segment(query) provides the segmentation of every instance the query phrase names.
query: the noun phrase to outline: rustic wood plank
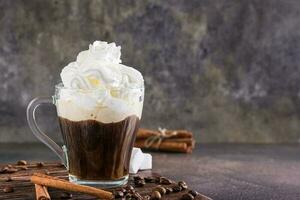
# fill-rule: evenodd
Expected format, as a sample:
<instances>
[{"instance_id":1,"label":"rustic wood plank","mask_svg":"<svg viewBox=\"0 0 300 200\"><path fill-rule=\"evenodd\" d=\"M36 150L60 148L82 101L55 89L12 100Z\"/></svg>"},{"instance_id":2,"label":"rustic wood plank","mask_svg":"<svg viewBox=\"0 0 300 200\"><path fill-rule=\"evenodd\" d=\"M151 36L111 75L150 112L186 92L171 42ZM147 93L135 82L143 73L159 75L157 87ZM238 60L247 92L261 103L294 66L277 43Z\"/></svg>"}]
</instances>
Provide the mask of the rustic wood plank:
<instances>
[{"instance_id":1,"label":"rustic wood plank","mask_svg":"<svg viewBox=\"0 0 300 200\"><path fill-rule=\"evenodd\" d=\"M35 194L34 185L29 180L31 175L36 172L45 173L51 176L60 177L58 178L68 179L67 172L66 168L61 164L57 162L49 162L44 164L36 163L30 163L26 165L27 169L21 166L15 164L11 164L13 169L14 168L18 169L18 171L11 173L4 172L0 173L0 199L3 200L15 199L16 200L30 200L35 199ZM154 183L148 183L142 187L135 187L136 191L143 195L150 195L153 188L158 185ZM64 195L71 192L67 192L51 188L49 188L49 194L53 200L59 200ZM173 193L163 196L162 200L172 200L179 199L183 194L187 193L187 190L176 193ZM98 199L92 196L78 193L72 192L72 199L93 200ZM151 176L159 176L159 174L156 174L149 170L147 171L141 171L137 174L142 177ZM8 186L12 186L14 189L14 191L10 193L4 193L3 189ZM200 194L194 200L212 200L205 196ZM128 184L134 186L133 178L134 177L130 176ZM9 164L0 164L0 169L2 169Z\"/></svg>"}]
</instances>

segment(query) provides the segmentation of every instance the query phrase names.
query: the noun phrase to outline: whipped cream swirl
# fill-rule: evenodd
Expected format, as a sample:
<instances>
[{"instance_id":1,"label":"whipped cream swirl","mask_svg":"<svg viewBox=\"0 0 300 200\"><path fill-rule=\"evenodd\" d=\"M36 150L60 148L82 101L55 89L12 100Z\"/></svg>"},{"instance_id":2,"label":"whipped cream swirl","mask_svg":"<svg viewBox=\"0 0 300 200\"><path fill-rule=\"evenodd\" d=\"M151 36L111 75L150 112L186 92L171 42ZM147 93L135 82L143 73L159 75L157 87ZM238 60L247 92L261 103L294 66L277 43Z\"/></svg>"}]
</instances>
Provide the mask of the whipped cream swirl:
<instances>
[{"instance_id":1,"label":"whipped cream swirl","mask_svg":"<svg viewBox=\"0 0 300 200\"><path fill-rule=\"evenodd\" d=\"M120 55L121 57L121 47L114 44L116 43L109 43L100 41L96 41L89 46L89 50L83 51L79 53L75 62L72 62L63 69L61 73L61 78L63 83L65 87L69 88L78 89L88 89L103 88L112 89L128 87L134 87L134 88L143 86L143 78L140 72L130 67L120 64L121 62Z\"/></svg>"},{"instance_id":2,"label":"whipped cream swirl","mask_svg":"<svg viewBox=\"0 0 300 200\"><path fill-rule=\"evenodd\" d=\"M116 45L115 43L109 43L101 41L95 41L94 43L89 45L89 49L81 52L78 55L76 61L70 63L65 67L63 69L60 75L65 89L61 91L59 103L64 105L58 105L58 114L75 121L90 119L95 119L104 122L114 122L119 121L130 115L134 115L141 116L144 80L140 72L131 67L121 64L121 47Z\"/></svg>"}]
</instances>

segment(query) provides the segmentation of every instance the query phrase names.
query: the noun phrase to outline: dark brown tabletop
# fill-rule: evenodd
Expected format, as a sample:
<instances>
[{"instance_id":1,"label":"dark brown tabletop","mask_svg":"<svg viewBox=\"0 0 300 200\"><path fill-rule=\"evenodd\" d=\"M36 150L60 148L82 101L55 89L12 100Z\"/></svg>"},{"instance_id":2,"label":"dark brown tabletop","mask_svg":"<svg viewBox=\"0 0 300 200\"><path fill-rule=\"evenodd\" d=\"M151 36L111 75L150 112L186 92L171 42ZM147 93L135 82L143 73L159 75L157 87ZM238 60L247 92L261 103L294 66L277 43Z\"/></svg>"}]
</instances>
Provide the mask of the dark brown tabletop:
<instances>
[{"instance_id":1,"label":"dark brown tabletop","mask_svg":"<svg viewBox=\"0 0 300 200\"><path fill-rule=\"evenodd\" d=\"M169 177L175 180L185 180L190 187L216 200L221 199L241 199L245 200L249 199L286 199L291 200L296 199L300 199L300 145L257 145L235 144L199 144L193 154L152 153L153 157L153 171ZM57 160L57 158L52 152L42 145L36 144L0 144L0 163L15 162L21 159L36 161L43 161Z\"/></svg>"}]
</instances>

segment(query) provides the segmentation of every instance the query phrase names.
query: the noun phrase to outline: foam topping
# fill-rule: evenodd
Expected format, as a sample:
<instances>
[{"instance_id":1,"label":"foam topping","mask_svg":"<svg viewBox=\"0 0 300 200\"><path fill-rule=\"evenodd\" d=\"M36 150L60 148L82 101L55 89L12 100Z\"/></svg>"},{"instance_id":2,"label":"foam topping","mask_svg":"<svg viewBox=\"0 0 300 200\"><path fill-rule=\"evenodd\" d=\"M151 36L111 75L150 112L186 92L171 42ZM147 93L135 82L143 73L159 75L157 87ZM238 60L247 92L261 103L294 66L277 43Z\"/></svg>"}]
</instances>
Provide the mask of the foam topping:
<instances>
[{"instance_id":1,"label":"foam topping","mask_svg":"<svg viewBox=\"0 0 300 200\"><path fill-rule=\"evenodd\" d=\"M89 49L81 52L78 55L76 61L70 63L65 67L63 69L60 75L64 86L60 93L60 97L58 101L58 114L63 117L76 121L90 119L94 119L103 122L117 122L131 115L136 115L140 117L142 108L143 86L143 78L140 72L131 67L121 64L121 47L116 45L115 43L109 43L101 41L95 41L93 44L89 45Z\"/></svg>"}]
</instances>

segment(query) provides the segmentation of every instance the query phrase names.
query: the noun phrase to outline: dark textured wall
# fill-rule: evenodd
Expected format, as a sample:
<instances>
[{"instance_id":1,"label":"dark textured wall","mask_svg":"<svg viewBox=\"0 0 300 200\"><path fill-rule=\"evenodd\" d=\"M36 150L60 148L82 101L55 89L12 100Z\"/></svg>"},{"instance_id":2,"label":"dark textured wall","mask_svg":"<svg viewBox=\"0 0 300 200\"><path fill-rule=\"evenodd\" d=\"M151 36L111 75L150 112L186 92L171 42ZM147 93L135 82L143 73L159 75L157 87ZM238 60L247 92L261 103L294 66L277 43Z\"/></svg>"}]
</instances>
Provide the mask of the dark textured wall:
<instances>
[{"instance_id":1,"label":"dark textured wall","mask_svg":"<svg viewBox=\"0 0 300 200\"><path fill-rule=\"evenodd\" d=\"M179 0L157 1L122 0L92 1L66 0L68 1L50 0L38 1L0 0L0 116L0 141L35 141L26 125L25 112L28 103L34 96L48 96L54 93L54 86L59 80L59 73L66 64L75 59L78 52L87 48L88 44L96 40L114 41L122 47L122 59L125 64L135 67L143 73L146 83L146 96L142 123L144 127L155 128L159 126L171 128L185 128L193 130L200 142L299 142L300 138L300 18L300 2L296 0L292 1L280 0L241 0L223 1L201 0L189 1ZM54 138L59 138L54 108L49 106L39 112L41 127Z\"/></svg>"}]
</instances>

